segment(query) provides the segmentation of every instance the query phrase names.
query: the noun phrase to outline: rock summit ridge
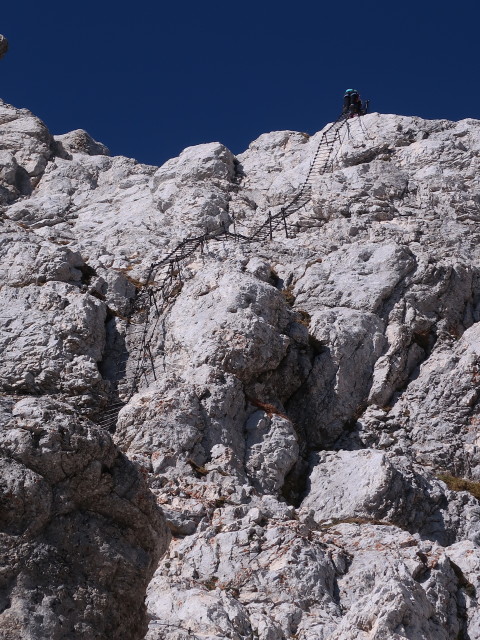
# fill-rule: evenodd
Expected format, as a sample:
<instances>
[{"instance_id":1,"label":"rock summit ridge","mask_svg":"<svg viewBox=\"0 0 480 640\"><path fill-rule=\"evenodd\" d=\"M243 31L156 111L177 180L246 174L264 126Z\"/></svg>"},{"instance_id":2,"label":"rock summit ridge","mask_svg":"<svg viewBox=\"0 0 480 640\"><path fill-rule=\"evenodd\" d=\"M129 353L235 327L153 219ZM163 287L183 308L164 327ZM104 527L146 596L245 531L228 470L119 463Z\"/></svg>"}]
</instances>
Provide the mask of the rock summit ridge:
<instances>
[{"instance_id":1,"label":"rock summit ridge","mask_svg":"<svg viewBox=\"0 0 480 640\"><path fill-rule=\"evenodd\" d=\"M443 640L480 638L480 616L477 601L480 559L479 320L480 120L454 122L374 113L347 121L332 143L326 170L310 169L329 127L312 136L292 131L265 133L237 157L219 142L191 147L159 168L116 156L81 129L56 137L31 112L0 102L0 297L0 436L1 440L0 543L5 563L0 575L0 636L10 639L178 640L185 637L275 640ZM270 216L282 224L259 236Z\"/></svg>"}]
</instances>

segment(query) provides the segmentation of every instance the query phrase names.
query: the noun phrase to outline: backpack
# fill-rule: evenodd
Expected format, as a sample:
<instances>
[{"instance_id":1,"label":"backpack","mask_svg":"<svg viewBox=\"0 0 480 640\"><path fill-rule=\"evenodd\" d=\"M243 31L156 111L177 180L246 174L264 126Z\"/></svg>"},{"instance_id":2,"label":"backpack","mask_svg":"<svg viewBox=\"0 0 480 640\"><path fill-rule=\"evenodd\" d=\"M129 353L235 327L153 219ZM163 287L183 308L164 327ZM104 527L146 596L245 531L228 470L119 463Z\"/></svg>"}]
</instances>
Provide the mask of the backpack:
<instances>
[{"instance_id":1,"label":"backpack","mask_svg":"<svg viewBox=\"0 0 480 640\"><path fill-rule=\"evenodd\" d=\"M352 89L348 89L345 93L344 97L344 101L348 104L352 104L357 102L359 99L359 95L358 91Z\"/></svg>"}]
</instances>

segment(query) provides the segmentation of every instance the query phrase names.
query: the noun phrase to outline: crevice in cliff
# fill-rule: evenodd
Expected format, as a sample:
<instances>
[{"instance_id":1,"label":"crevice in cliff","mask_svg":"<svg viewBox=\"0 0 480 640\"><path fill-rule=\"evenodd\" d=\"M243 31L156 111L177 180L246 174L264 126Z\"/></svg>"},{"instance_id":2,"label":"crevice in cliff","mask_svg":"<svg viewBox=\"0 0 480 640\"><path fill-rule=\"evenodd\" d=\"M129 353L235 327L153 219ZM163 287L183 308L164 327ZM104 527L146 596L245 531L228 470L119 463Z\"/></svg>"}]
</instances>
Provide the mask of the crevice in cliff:
<instances>
[{"instance_id":1,"label":"crevice in cliff","mask_svg":"<svg viewBox=\"0 0 480 640\"><path fill-rule=\"evenodd\" d=\"M412 263L406 272L397 283L386 299L383 300L379 306L379 308L374 311L387 325L390 314L394 308L402 299L413 282L419 267L417 256L408 249L408 252L412 259Z\"/></svg>"},{"instance_id":2,"label":"crevice in cliff","mask_svg":"<svg viewBox=\"0 0 480 640\"><path fill-rule=\"evenodd\" d=\"M107 429L111 434L115 432L116 424L118 413L125 403L120 399L119 389L119 385L126 373L129 356L124 329L119 328L118 323L123 321L119 319L118 314L107 306L107 312L105 320L105 344L102 356L102 360L98 363L98 370L103 379L108 385L107 393L108 397L108 404L97 410L97 415L95 419L101 427Z\"/></svg>"},{"instance_id":3,"label":"crevice in cliff","mask_svg":"<svg viewBox=\"0 0 480 640\"><path fill-rule=\"evenodd\" d=\"M233 160L233 165L234 173L232 182L235 186L240 187L242 182L246 178L246 174L244 170L243 166L239 160L235 156Z\"/></svg>"},{"instance_id":4,"label":"crevice in cliff","mask_svg":"<svg viewBox=\"0 0 480 640\"><path fill-rule=\"evenodd\" d=\"M84 263L77 267L82 273L81 283L85 285L89 285L93 277L98 275L97 274L96 270L86 263Z\"/></svg>"},{"instance_id":5,"label":"crevice in cliff","mask_svg":"<svg viewBox=\"0 0 480 640\"><path fill-rule=\"evenodd\" d=\"M454 573L457 580L457 592L456 596L457 616L460 628L456 640L475 640L469 633L469 616L467 610L467 601L470 601L470 606L474 603L478 607L477 593L475 587L464 574L461 569L456 563L449 559L449 563Z\"/></svg>"},{"instance_id":6,"label":"crevice in cliff","mask_svg":"<svg viewBox=\"0 0 480 640\"><path fill-rule=\"evenodd\" d=\"M29 196L32 194L33 188L30 177L26 170L22 166L17 166L15 173L15 186L19 193L23 196Z\"/></svg>"}]
</instances>

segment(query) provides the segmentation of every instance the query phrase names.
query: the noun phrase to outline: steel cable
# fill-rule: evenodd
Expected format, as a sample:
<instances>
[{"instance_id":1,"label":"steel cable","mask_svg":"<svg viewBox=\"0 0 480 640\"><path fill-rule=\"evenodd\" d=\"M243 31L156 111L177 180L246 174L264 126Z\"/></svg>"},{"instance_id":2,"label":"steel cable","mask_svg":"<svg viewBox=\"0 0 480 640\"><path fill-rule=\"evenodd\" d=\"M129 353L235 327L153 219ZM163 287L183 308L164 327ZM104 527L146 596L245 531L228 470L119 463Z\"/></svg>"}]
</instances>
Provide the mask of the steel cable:
<instances>
[{"instance_id":1,"label":"steel cable","mask_svg":"<svg viewBox=\"0 0 480 640\"><path fill-rule=\"evenodd\" d=\"M236 233L236 224L234 219L234 233L229 231L230 224L223 223L215 228L198 236L185 238L162 259L150 265L142 285L138 289L127 318L127 328L125 334L125 344L133 336L134 342L139 343L131 380L125 380L127 391L123 398L112 404L103 413L98 425L116 423L118 413L129 401L138 390L143 375L149 384L144 362L149 362L154 379L156 379L154 359L151 346L159 323L169 306L179 293L182 287L182 269L185 265L185 261L200 249L202 253L209 241L217 241L232 238L236 241L249 243L260 242L273 239L273 234L283 227L286 237L289 237L289 229L294 232L298 229L298 225L287 224L287 218L307 204L311 198L311 180L314 175L322 175L333 167L332 155L335 145L340 139L340 132L345 125L348 127L348 117L342 114L321 136L306 177L294 197L275 214L269 213L265 221L255 228L249 236ZM131 356L125 355L125 369L118 368L115 373L116 394L119 394L120 376L126 375ZM142 322L133 322L132 316L144 313L146 319ZM167 269L160 281L156 283L156 276L162 267ZM142 326L141 330L129 331L129 326ZM151 321L152 307L154 311Z\"/></svg>"}]
</instances>

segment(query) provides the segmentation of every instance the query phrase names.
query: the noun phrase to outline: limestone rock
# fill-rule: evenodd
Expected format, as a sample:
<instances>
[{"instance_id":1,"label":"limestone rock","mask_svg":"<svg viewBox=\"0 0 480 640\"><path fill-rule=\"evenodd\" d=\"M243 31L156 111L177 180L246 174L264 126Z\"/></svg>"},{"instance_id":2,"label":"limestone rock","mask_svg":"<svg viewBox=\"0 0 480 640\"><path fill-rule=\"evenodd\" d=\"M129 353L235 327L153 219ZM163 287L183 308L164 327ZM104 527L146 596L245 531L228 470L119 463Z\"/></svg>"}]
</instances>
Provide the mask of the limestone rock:
<instances>
[{"instance_id":1,"label":"limestone rock","mask_svg":"<svg viewBox=\"0 0 480 640\"><path fill-rule=\"evenodd\" d=\"M433 477L422 475L419 468L414 468L406 459L390 458L382 451L364 449L357 451L324 452L318 455L308 483L307 494L301 505L303 510L310 511L316 523L365 520L389 522L447 546L459 538L469 537L478 542L480 533L480 513L477 501L467 493L457 495L448 491L443 484Z\"/></svg>"},{"instance_id":2,"label":"limestone rock","mask_svg":"<svg viewBox=\"0 0 480 640\"><path fill-rule=\"evenodd\" d=\"M0 58L1 58L7 53L8 49L8 41L5 36L1 35L0 36Z\"/></svg>"},{"instance_id":3,"label":"limestone rock","mask_svg":"<svg viewBox=\"0 0 480 640\"><path fill-rule=\"evenodd\" d=\"M202 536L191 537L172 545L169 557L162 562L150 587L149 605L153 615L161 622L167 614L172 623L212 639L225 637L240 638L252 633L263 639L284 637L295 633L303 612L309 611L326 626L325 632L334 628L333 620L339 615L338 605L335 601L334 588L336 570L334 558L340 567L345 560L341 551L332 549L333 558L325 547L315 541L309 542L305 536L307 532L298 522L266 522L267 509L261 505L255 509L241 508L228 507L214 512L212 524ZM155 638L155 624L151 623L148 638ZM291 592L294 584L296 593Z\"/></svg>"},{"instance_id":4,"label":"limestone rock","mask_svg":"<svg viewBox=\"0 0 480 640\"><path fill-rule=\"evenodd\" d=\"M80 129L61 135L55 136L56 148L56 154L61 156L62 152L68 154L80 153L90 155L110 155L108 148L104 145L96 141L85 131L81 129Z\"/></svg>"},{"instance_id":5,"label":"limestone rock","mask_svg":"<svg viewBox=\"0 0 480 640\"><path fill-rule=\"evenodd\" d=\"M427 361L423 363L415 380L411 382L405 394L401 395L392 410L386 414L386 423L391 439L390 448L399 449L407 447L418 462L440 471L448 471L458 475L469 475L477 480L480 476L476 428L478 408L478 391L476 381L476 373L478 362L478 324L473 324L458 341L450 341L435 350ZM378 430L372 440L368 435L365 439L372 442L378 438ZM365 421L365 432L370 431L369 423ZM361 433L364 428L360 420Z\"/></svg>"},{"instance_id":6,"label":"limestone rock","mask_svg":"<svg viewBox=\"0 0 480 640\"><path fill-rule=\"evenodd\" d=\"M7 174L3 173L3 177L7 185L15 188L14 193L20 195L30 195L33 183L31 179L39 178L45 169L48 161L53 157L52 149L53 138L44 124L26 109L16 109L0 100L0 122L2 129L2 167L6 162L11 168Z\"/></svg>"},{"instance_id":7,"label":"limestone rock","mask_svg":"<svg viewBox=\"0 0 480 640\"><path fill-rule=\"evenodd\" d=\"M289 412L297 422L302 424L311 442L319 445L327 445L333 442L342 434L345 423L359 412L371 387L374 368L387 345L382 320L374 314L341 307L332 310L326 309L309 314L309 331L316 355L307 379L304 384L288 403Z\"/></svg>"},{"instance_id":8,"label":"limestone rock","mask_svg":"<svg viewBox=\"0 0 480 640\"><path fill-rule=\"evenodd\" d=\"M362 311L379 312L381 304L391 296L395 288L414 267L414 258L405 247L392 245L367 245L362 242L359 246L355 244L333 253L326 259L314 264L306 270L305 274L297 283L294 291L296 302L310 312L314 310L313 304L320 308L346 307Z\"/></svg>"},{"instance_id":9,"label":"limestone rock","mask_svg":"<svg viewBox=\"0 0 480 640\"><path fill-rule=\"evenodd\" d=\"M342 128L325 172L309 171L323 133L275 132L264 134L237 158L219 142L191 147L158 168L123 157L110 157L107 148L80 129L54 138L32 113L0 103L0 300L0 426L2 437L2 525L5 562L0 575L0 630L8 638L181 638L190 632L209 640L228 638L350 640L475 638L480 632L476 597L480 532L478 413L480 287L478 222L480 218L480 121L453 122L372 113ZM142 604L152 572L148 592L148 614Z\"/></svg>"},{"instance_id":10,"label":"limestone rock","mask_svg":"<svg viewBox=\"0 0 480 640\"><path fill-rule=\"evenodd\" d=\"M459 634L463 628L463 622L457 615L457 593L462 590L452 565L445 556L442 548L424 547L413 539L390 528L374 527L360 527L353 525L339 525L334 534L336 542L342 536L354 536L354 554L347 573L338 580L339 596L345 614L331 637L337 640L364 640L383 637L398 640L402 638L424 638L433 637L446 640Z\"/></svg>"},{"instance_id":11,"label":"limestone rock","mask_svg":"<svg viewBox=\"0 0 480 640\"><path fill-rule=\"evenodd\" d=\"M460 606L466 610L466 631L471 638L474 638L480 634L480 620L476 597L479 587L479 547L469 541L463 541L450 546L445 552L461 585L461 591L459 601Z\"/></svg>"},{"instance_id":12,"label":"limestone rock","mask_svg":"<svg viewBox=\"0 0 480 640\"><path fill-rule=\"evenodd\" d=\"M144 606L142 593L168 540L163 517L134 466L117 450L108 434L90 423L75 419L68 407L48 400L26 399L18 402L2 401L1 462L2 469L1 506L2 556L0 634L6 638L63 638L67 635L82 638L141 638L144 631Z\"/></svg>"},{"instance_id":13,"label":"limestone rock","mask_svg":"<svg viewBox=\"0 0 480 640\"><path fill-rule=\"evenodd\" d=\"M59 281L70 283L83 284L82 280L86 271L86 266L80 255L71 251L68 247L60 247L51 242L44 241L36 235L11 225L0 232L0 277L4 286L15 287L22 287L33 284L43 284L49 281Z\"/></svg>"},{"instance_id":14,"label":"limestone rock","mask_svg":"<svg viewBox=\"0 0 480 640\"><path fill-rule=\"evenodd\" d=\"M103 383L96 364L101 360L105 333L105 305L93 296L79 294L77 287L59 282L48 282L41 286L29 285L21 287L4 288L0 293L3 309L0 336L3 346L3 356L0 368L3 390L35 393L61 391L78 395L93 392L101 393Z\"/></svg>"}]
</instances>

